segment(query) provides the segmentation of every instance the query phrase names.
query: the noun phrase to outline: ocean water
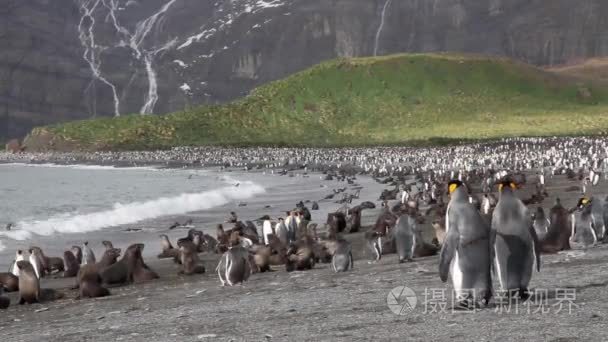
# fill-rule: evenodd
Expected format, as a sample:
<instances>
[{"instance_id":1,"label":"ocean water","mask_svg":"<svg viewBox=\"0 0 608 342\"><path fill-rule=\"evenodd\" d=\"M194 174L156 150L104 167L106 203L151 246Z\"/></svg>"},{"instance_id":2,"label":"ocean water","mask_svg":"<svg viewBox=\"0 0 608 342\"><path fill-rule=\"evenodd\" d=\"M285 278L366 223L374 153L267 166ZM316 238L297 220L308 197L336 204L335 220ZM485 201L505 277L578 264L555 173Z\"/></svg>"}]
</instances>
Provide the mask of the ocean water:
<instances>
[{"instance_id":1,"label":"ocean water","mask_svg":"<svg viewBox=\"0 0 608 342\"><path fill-rule=\"evenodd\" d=\"M140 222L144 220L208 209L236 200L244 200L250 197L265 192L263 187L247 180L240 181L232 177L205 170L177 170L146 168L118 168L103 166L68 166L46 165L2 164L0 168L0 193L3 206L0 215L0 249L7 244L7 240L28 240L34 235L49 235L61 233L80 233ZM10 222L16 226L9 231L2 229Z\"/></svg>"},{"instance_id":2,"label":"ocean water","mask_svg":"<svg viewBox=\"0 0 608 342\"><path fill-rule=\"evenodd\" d=\"M48 256L61 256L64 250L87 241L98 255L104 250L101 241L106 239L113 241L116 247L125 248L132 243L146 243L145 255L152 256L159 252L158 234L168 234L173 241L186 235L187 228L167 229L173 223L192 219L196 228L214 234L216 224L224 222L230 211L236 211L241 220L254 220L264 215L276 218L293 208L300 201L319 201L322 210L313 212L313 221L324 223L328 212L337 209L340 205L333 202L321 200L335 188L342 187L347 184L322 180L320 175L305 175L301 172L294 172L293 177L259 172L223 172L218 169L200 170L185 169L117 168L105 166L0 164L0 198L2 205L0 212L0 272L10 264L17 249L25 249L33 245L40 246ZM3 228L10 222L16 226L8 231ZM372 179L360 179L363 184Z\"/></svg>"}]
</instances>

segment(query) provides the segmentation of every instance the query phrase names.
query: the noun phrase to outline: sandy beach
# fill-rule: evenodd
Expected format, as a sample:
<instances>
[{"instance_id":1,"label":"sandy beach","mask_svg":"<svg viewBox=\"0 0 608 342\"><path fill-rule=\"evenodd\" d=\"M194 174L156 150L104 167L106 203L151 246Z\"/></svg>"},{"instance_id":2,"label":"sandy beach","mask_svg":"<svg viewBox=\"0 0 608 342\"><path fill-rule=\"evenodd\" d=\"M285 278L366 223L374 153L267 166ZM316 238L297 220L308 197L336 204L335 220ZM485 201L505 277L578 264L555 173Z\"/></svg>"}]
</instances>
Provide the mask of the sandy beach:
<instances>
[{"instance_id":1,"label":"sandy beach","mask_svg":"<svg viewBox=\"0 0 608 342\"><path fill-rule=\"evenodd\" d=\"M512 305L509 312L502 306L494 306L475 312L452 311L450 285L440 282L437 269L438 256L416 259L413 263L399 264L395 255L387 255L377 263L369 263L370 253L365 246L362 232L345 236L354 244L355 268L351 272L336 274L325 264L318 264L310 271L287 273L282 266L269 273L257 273L243 286L221 287L214 271L219 255L203 253L207 274L186 277L177 275L177 267L169 260L160 260L153 257L160 250L155 235L168 232L166 227L175 220L184 220L185 216L145 222L142 226L152 227L152 231L128 233L117 231L99 231L89 241L108 238L121 248L139 240L146 243L145 261L161 275L161 279L144 284L111 288L112 296L99 299L74 300L76 292L68 289L74 279L43 279L42 286L64 290L66 298L58 301L22 306L14 305L0 313L0 329L3 341L285 341L421 340L494 340L601 341L607 318L608 304L603 298L608 292L606 279L608 248L605 244L585 251L575 250L547 256L543 255L541 272L534 274L531 286L541 294L538 300L529 304ZM280 196L271 192L249 201L246 207L235 207L234 203L208 211L187 215L199 229L209 230L213 226L207 218L221 219L231 210L236 209L242 219L256 218L267 212L264 205L272 205L271 215L277 215L301 199L319 200L343 183L321 180L319 175L286 177L293 182L291 191L283 191ZM558 195L568 207L574 205L579 193L564 191L574 183L562 175L548 180L549 196L542 205L548 207ZM412 309L404 309L401 315L395 314L387 303L390 290L404 285L414 291L417 301ZM356 182L363 187L359 201L370 200L377 204L380 191L391 186L379 184L370 178L361 175ZM328 213L341 205L330 201L320 201L321 210L313 212L313 222L323 223ZM445 306L437 312L432 312L428 295L433 290L446 292ZM382 208L364 211L363 226L370 226ZM66 246L84 237L75 235L62 235ZM567 291L574 292L575 298L565 302L559 298ZM172 240L185 235L183 229L169 232ZM603 182L594 192L598 194L607 192ZM95 252L101 253L101 245L95 244ZM536 312L543 304L546 312ZM8 295L15 303L16 293ZM544 289L550 294L543 298Z\"/></svg>"}]
</instances>

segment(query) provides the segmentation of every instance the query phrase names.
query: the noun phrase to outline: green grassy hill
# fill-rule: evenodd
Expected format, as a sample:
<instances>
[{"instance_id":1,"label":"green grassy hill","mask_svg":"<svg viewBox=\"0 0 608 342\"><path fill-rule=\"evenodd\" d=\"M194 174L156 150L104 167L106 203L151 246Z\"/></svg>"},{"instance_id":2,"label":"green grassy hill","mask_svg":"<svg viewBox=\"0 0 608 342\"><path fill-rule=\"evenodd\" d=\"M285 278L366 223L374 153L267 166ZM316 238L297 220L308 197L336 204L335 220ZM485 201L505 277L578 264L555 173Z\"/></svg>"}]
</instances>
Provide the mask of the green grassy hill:
<instances>
[{"instance_id":1,"label":"green grassy hill","mask_svg":"<svg viewBox=\"0 0 608 342\"><path fill-rule=\"evenodd\" d=\"M34 129L25 143L33 147L47 145L83 149L146 149L185 145L312 145L317 146L430 143L445 139L487 139L512 136L575 135L603 133L608 130L608 87L543 70L511 60L479 56L444 54L415 54L368 58L342 59L326 62L283 79L258 88L247 97L229 104L218 106L206 106L162 116L143 116L137 115L80 121Z\"/></svg>"}]
</instances>

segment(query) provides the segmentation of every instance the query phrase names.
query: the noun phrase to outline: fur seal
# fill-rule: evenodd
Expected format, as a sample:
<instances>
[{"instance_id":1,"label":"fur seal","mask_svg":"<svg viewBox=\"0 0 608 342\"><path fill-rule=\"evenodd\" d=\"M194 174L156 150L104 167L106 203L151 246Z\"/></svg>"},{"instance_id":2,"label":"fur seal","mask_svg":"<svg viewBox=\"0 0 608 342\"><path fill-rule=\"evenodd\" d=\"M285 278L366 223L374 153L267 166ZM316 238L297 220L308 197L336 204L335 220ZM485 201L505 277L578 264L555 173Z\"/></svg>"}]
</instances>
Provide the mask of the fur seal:
<instances>
[{"instance_id":1,"label":"fur seal","mask_svg":"<svg viewBox=\"0 0 608 342\"><path fill-rule=\"evenodd\" d=\"M34 268L30 262L26 261L19 261L17 264L20 270L19 285L19 304L21 305L25 303L31 304L41 302L40 289L40 285L38 276L36 273Z\"/></svg>"},{"instance_id":2,"label":"fur seal","mask_svg":"<svg viewBox=\"0 0 608 342\"><path fill-rule=\"evenodd\" d=\"M331 262L334 272L345 272L354 268L354 263L352 253L352 247L350 243L345 240L340 239L335 242L335 251L332 257L332 261Z\"/></svg>"},{"instance_id":3,"label":"fur seal","mask_svg":"<svg viewBox=\"0 0 608 342\"><path fill-rule=\"evenodd\" d=\"M467 188L461 181L453 180L448 183L448 191L450 198L446 215L446 229L447 235L441 250L439 266L440 279L445 283L448 279L448 274L450 274L459 305L466 307L474 307L479 304L486 305L492 296L491 268L492 256L490 251L491 235L491 230L482 218L478 210L469 201Z\"/></svg>"},{"instance_id":4,"label":"fur seal","mask_svg":"<svg viewBox=\"0 0 608 342\"><path fill-rule=\"evenodd\" d=\"M179 256L181 263L178 274L192 275L193 274L201 274L205 272L205 267L201 262L198 256L197 251L198 253L197 246L193 242L183 241L179 246Z\"/></svg>"},{"instance_id":5,"label":"fur seal","mask_svg":"<svg viewBox=\"0 0 608 342\"><path fill-rule=\"evenodd\" d=\"M125 284L133 282L133 271L136 266L136 260L139 254L136 252L139 250L137 244L133 244L128 247L120 260L106 267L100 268L99 274L101 277L103 284Z\"/></svg>"},{"instance_id":6,"label":"fur seal","mask_svg":"<svg viewBox=\"0 0 608 342\"><path fill-rule=\"evenodd\" d=\"M80 265L77 260L73 253L70 251L64 251L64 262L66 267L63 276L66 277L76 277L80 268Z\"/></svg>"},{"instance_id":7,"label":"fur seal","mask_svg":"<svg viewBox=\"0 0 608 342\"><path fill-rule=\"evenodd\" d=\"M88 298L93 298L102 297L110 295L110 291L106 288L102 286L102 279L98 271L98 266L94 264L86 264L81 267L78 274L78 282L79 294L77 299Z\"/></svg>"},{"instance_id":8,"label":"fur seal","mask_svg":"<svg viewBox=\"0 0 608 342\"><path fill-rule=\"evenodd\" d=\"M18 277L11 273L6 273L2 272L4 273L0 273L0 288L4 288L7 292L11 292L18 291L19 287L19 277Z\"/></svg>"},{"instance_id":9,"label":"fur seal","mask_svg":"<svg viewBox=\"0 0 608 342\"><path fill-rule=\"evenodd\" d=\"M0 286L0 309L5 309L9 307L10 305L10 299L4 296L3 295L3 290Z\"/></svg>"},{"instance_id":10,"label":"fur seal","mask_svg":"<svg viewBox=\"0 0 608 342\"><path fill-rule=\"evenodd\" d=\"M492 216L492 246L495 254L494 259L501 289L511 295L516 293L524 300L529 297L528 285L531 279L535 263L537 271L540 271L540 245L534 229L527 209L520 199L516 197L514 191L517 187L513 181L505 180L499 184L499 200Z\"/></svg>"},{"instance_id":11,"label":"fur seal","mask_svg":"<svg viewBox=\"0 0 608 342\"><path fill-rule=\"evenodd\" d=\"M246 249L240 246L229 248L222 256L216 269L222 286L228 285L232 286L236 284L241 284L249 278L252 268L250 264L249 253Z\"/></svg>"},{"instance_id":12,"label":"fur seal","mask_svg":"<svg viewBox=\"0 0 608 342\"><path fill-rule=\"evenodd\" d=\"M77 246L72 246L71 250L72 252L79 264L82 264L82 251L81 247Z\"/></svg>"},{"instance_id":13,"label":"fur seal","mask_svg":"<svg viewBox=\"0 0 608 342\"><path fill-rule=\"evenodd\" d=\"M286 257L287 255L286 264L286 271L291 272L297 270L299 271L312 269L315 263L314 258L314 254L312 249L310 245L306 243L298 243L296 244L292 244L287 250Z\"/></svg>"},{"instance_id":14,"label":"fur seal","mask_svg":"<svg viewBox=\"0 0 608 342\"><path fill-rule=\"evenodd\" d=\"M132 274L132 278L134 283L140 283L159 278L159 275L151 269L146 265L143 259L142 254L144 247L144 243L136 244L137 248L136 249L133 256L134 260L133 266L131 270Z\"/></svg>"},{"instance_id":15,"label":"fur seal","mask_svg":"<svg viewBox=\"0 0 608 342\"><path fill-rule=\"evenodd\" d=\"M171 243L167 235L165 234L164 234L159 235L159 236L161 240L161 245L162 251L157 257L162 259L163 258L172 258L176 259L179 258L179 249L174 248ZM183 241L186 242L186 240Z\"/></svg>"},{"instance_id":16,"label":"fur seal","mask_svg":"<svg viewBox=\"0 0 608 342\"><path fill-rule=\"evenodd\" d=\"M83 258L82 262L85 264L93 264L97 261L96 260L95 256L92 250L88 245L88 240L83 243L82 251L83 255L82 258Z\"/></svg>"},{"instance_id":17,"label":"fur seal","mask_svg":"<svg viewBox=\"0 0 608 342\"><path fill-rule=\"evenodd\" d=\"M102 244L106 249L107 250L112 249L114 248L112 242L108 241L109 240L105 240L101 242L103 243Z\"/></svg>"}]
</instances>

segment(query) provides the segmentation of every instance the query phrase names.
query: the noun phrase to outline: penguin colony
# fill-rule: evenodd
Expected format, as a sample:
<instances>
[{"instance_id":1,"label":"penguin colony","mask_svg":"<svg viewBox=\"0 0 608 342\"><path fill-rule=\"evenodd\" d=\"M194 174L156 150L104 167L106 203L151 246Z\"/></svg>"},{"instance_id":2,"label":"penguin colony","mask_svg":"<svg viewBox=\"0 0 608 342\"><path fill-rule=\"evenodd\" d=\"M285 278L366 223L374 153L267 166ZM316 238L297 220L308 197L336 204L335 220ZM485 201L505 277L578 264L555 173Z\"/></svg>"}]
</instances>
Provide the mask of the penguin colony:
<instances>
[{"instance_id":1,"label":"penguin colony","mask_svg":"<svg viewBox=\"0 0 608 342\"><path fill-rule=\"evenodd\" d=\"M604 139L580 138L527 139L507 139L494 143L430 149L388 148L362 149L207 149L181 148L157 155L144 152L99 153L72 156L72 162L90 158L136 162L157 158L165 160L194 161L202 165L217 165L247 169L265 168L282 176L300 170L322 172L325 180L347 183L316 202L300 202L282 217L272 218L266 215L252 221L240 221L234 211L224 223L217 225L215 237L193 228L173 245L166 234L160 236L161 258L172 258L180 275L204 274L208 271L198 255L205 253L220 256L214 271L222 287L243 284L251 275L283 268L286 272L311 270L319 263L327 263L333 272L354 271L353 246L346 235L361 231L372 262L379 262L384 254L397 253L399 264L438 254L439 277L443 282L451 281L460 305L466 308L487 306L492 299L493 282L509 294L525 300L530 296L529 285L534 273L541 271L541 255L575 248L586 249L607 241L605 222L608 218L608 197L592 193L595 186L605 180L608 170L608 145ZM151 281L160 277L143 261L144 244L134 244L122 250L103 240L104 253L99 260L88 242L65 251L62 258L46 256L41 248L33 246L26 251L19 250L8 273L0 274L3 291L20 291L19 304L61 299L63 294L40 288L40 279L49 275L75 278L74 289L78 289L77 298L109 296L108 285L123 285ZM379 183L391 187L380 194L378 203L382 208L373 226L361 227L361 211L377 207L372 201L352 206L360 192L355 179L360 174L370 175ZM546 204L547 188L555 175L565 175L572 185L565 191L578 201L574 208L565 208L559 199ZM312 221L312 214L324 200L342 204L339 210L329 214L322 228ZM428 242L419 227L426 222L432 223L434 238ZM0 308L10 305L0 293ZM193 225L191 220L183 225L177 223L168 229ZM69 158L64 155L51 155L55 158Z\"/></svg>"}]
</instances>

